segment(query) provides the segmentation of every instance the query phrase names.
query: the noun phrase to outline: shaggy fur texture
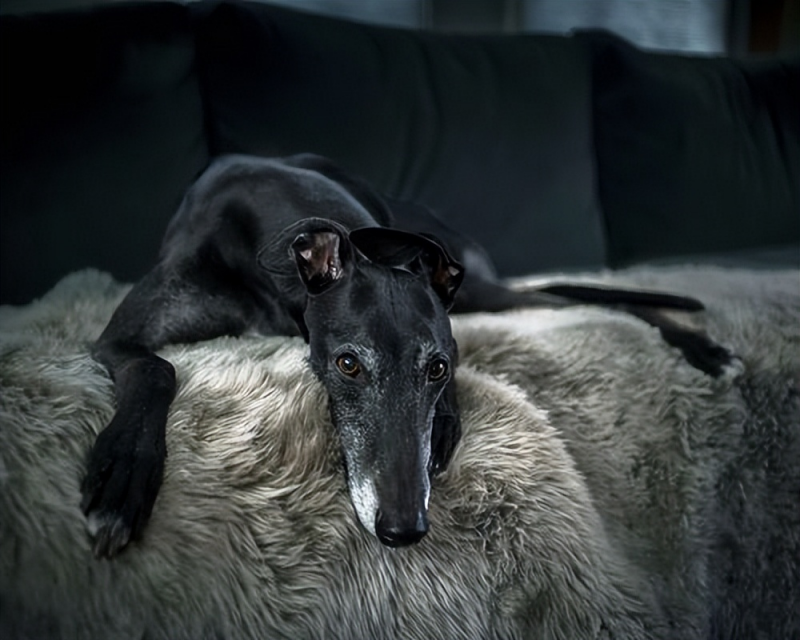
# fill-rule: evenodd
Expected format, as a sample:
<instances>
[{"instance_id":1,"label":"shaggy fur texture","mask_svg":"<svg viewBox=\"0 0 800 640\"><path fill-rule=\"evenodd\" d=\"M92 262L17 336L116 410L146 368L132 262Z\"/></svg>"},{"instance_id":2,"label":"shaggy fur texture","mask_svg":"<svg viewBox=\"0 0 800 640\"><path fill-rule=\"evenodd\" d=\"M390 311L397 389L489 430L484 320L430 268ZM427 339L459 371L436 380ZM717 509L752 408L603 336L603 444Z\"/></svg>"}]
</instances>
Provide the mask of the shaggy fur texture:
<instances>
[{"instance_id":1,"label":"shaggy fur texture","mask_svg":"<svg viewBox=\"0 0 800 640\"><path fill-rule=\"evenodd\" d=\"M112 562L94 560L79 503L79 487L89 446L113 413L112 386L105 371L86 352L127 288L94 271L72 275L39 301L24 308L0 308L0 638L466 638L788 638L800 636L800 525L800 273L664 269L616 274L607 281L666 289L699 297L710 306L706 317L711 334L742 359L720 379L709 378L691 367L650 328L629 316L595 309L529 311L458 318L453 322L463 361L457 374L464 435L448 471L435 482L430 508L431 532L418 546L389 550L360 528L349 501L336 436L329 422L326 397L306 366L306 346L297 339L249 337L167 348L163 354L177 366L180 389L171 410L165 480L144 538Z\"/></svg>"}]
</instances>

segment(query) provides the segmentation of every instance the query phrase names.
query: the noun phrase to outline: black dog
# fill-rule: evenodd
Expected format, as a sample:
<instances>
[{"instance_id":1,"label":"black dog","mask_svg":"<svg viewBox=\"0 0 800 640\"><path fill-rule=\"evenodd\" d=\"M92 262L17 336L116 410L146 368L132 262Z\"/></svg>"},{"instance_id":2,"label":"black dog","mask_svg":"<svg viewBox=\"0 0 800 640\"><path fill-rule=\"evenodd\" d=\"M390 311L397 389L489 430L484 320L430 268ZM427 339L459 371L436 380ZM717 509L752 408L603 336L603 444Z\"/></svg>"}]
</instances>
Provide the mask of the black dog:
<instances>
[{"instance_id":1,"label":"black dog","mask_svg":"<svg viewBox=\"0 0 800 640\"><path fill-rule=\"evenodd\" d=\"M319 156L303 155L277 160L232 156L215 161L190 189L167 231L157 266L125 297L92 351L95 358L107 367L115 383L117 411L94 445L82 489L82 509L86 513L96 556L112 557L140 534L149 519L161 482L166 455L165 436L167 413L176 389L175 370L154 352L167 344L197 341L254 330L264 334L302 335L310 346L310 365L329 393L331 416L341 438L351 498L361 524L388 546L418 542L428 530L427 508L431 477L445 468L461 433L452 374L458 359L447 311L498 310L525 305L562 306L580 301L613 305L636 314L653 324L697 366L715 375L727 360L727 353L701 334L681 329L660 315L654 307L701 310L700 302L671 295L563 285L528 293L511 291L498 281L482 248L444 226L420 206L394 202L388 205L369 188Z\"/></svg>"}]
</instances>

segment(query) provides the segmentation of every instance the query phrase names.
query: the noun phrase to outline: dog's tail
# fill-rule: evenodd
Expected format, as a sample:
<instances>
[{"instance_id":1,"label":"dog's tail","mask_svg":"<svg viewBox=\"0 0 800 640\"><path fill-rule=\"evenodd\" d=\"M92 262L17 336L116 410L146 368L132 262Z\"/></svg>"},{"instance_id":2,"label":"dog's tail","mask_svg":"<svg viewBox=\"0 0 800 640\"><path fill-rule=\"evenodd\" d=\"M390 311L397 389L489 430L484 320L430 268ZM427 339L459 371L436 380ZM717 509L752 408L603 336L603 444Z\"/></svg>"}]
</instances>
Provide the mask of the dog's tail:
<instances>
[{"instance_id":1,"label":"dog's tail","mask_svg":"<svg viewBox=\"0 0 800 640\"><path fill-rule=\"evenodd\" d=\"M453 313L486 312L494 312L523 307L556 308L587 304L611 307L642 307L695 312L702 311L705 307L699 300L689 297L648 290L614 288L598 285L550 284L532 289L513 289L500 282L483 279L471 279L467 277L457 295L453 308Z\"/></svg>"}]
</instances>

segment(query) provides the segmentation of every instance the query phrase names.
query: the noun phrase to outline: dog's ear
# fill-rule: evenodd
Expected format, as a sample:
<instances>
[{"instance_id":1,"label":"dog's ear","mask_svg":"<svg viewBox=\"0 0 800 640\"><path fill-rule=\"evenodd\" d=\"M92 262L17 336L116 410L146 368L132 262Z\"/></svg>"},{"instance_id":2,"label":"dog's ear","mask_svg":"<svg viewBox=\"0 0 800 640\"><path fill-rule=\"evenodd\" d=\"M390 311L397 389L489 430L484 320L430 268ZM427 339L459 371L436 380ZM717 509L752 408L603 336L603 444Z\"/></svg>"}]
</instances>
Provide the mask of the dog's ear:
<instances>
[{"instance_id":1,"label":"dog's ear","mask_svg":"<svg viewBox=\"0 0 800 640\"><path fill-rule=\"evenodd\" d=\"M427 241L428 249L426 253L431 271L432 286L437 292L448 310L452 307L457 292L464 278L464 267L454 259L450 255L439 240L431 234L421 234L420 237Z\"/></svg>"},{"instance_id":2,"label":"dog's ear","mask_svg":"<svg viewBox=\"0 0 800 640\"><path fill-rule=\"evenodd\" d=\"M457 291L463 279L464 273L463 267L449 255L440 242L432 236L416 234L395 229L379 227L365 227L350 232L349 239L358 252L374 263L385 266L413 271L426 270L431 285L448 310L452 305Z\"/></svg>"},{"instance_id":3,"label":"dog's ear","mask_svg":"<svg viewBox=\"0 0 800 640\"><path fill-rule=\"evenodd\" d=\"M291 247L301 279L309 293L314 294L322 293L329 287L344 276L346 263L350 256L349 241L338 229L330 228L305 231L297 235L291 244Z\"/></svg>"},{"instance_id":4,"label":"dog's ear","mask_svg":"<svg viewBox=\"0 0 800 640\"><path fill-rule=\"evenodd\" d=\"M347 236L347 230L341 225L331 220L320 218L307 218L293 224L281 231L270 244L259 252L258 260L262 268L277 276L296 278L298 274L308 293L313 294L321 293L344 276L352 259L353 251Z\"/></svg>"}]
</instances>

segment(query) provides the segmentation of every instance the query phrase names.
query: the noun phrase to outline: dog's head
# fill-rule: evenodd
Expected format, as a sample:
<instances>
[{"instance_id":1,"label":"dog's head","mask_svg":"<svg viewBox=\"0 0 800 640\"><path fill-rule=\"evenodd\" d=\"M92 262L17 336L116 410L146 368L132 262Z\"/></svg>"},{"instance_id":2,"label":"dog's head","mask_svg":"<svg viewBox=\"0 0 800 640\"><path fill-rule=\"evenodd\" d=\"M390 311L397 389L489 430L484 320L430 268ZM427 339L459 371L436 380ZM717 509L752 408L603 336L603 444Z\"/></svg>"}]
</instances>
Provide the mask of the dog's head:
<instances>
[{"instance_id":1,"label":"dog's head","mask_svg":"<svg viewBox=\"0 0 800 640\"><path fill-rule=\"evenodd\" d=\"M445 467L460 434L452 378L458 355L447 312L463 276L463 270L434 239L396 230L377 227L348 231L330 220L304 220L291 243L291 253L307 295L303 319L312 368L329 393L332 418L341 438L352 502L362 525L390 547L418 542L428 530L427 510L431 476Z\"/></svg>"}]
</instances>

